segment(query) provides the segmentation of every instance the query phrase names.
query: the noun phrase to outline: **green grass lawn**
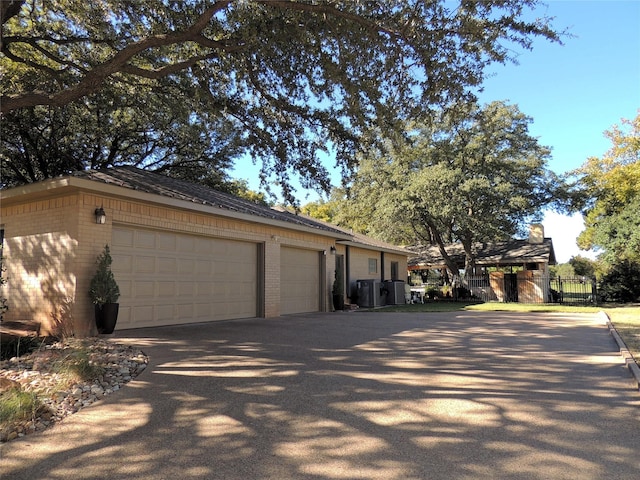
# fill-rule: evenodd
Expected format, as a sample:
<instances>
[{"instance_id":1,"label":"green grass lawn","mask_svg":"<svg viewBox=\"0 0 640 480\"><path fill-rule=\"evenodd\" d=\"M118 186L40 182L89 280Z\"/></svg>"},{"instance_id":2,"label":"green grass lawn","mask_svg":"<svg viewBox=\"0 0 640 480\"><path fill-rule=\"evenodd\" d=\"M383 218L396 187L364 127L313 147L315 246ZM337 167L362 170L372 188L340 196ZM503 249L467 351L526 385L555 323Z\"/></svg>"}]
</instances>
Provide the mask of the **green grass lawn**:
<instances>
[{"instance_id":1,"label":"green grass lawn","mask_svg":"<svg viewBox=\"0 0 640 480\"><path fill-rule=\"evenodd\" d=\"M640 365L640 307L636 307L604 308L604 310L609 316L613 324L629 350L638 364Z\"/></svg>"},{"instance_id":2,"label":"green grass lawn","mask_svg":"<svg viewBox=\"0 0 640 480\"><path fill-rule=\"evenodd\" d=\"M489 302L485 303L471 302L436 301L423 304L414 304L391 306L373 311L390 312L428 312L471 311L499 311L522 312L547 312L570 313L596 313L603 311L608 314L613 324L635 359L640 365L640 306L631 305L576 306L568 305L546 304L529 304Z\"/></svg>"}]
</instances>

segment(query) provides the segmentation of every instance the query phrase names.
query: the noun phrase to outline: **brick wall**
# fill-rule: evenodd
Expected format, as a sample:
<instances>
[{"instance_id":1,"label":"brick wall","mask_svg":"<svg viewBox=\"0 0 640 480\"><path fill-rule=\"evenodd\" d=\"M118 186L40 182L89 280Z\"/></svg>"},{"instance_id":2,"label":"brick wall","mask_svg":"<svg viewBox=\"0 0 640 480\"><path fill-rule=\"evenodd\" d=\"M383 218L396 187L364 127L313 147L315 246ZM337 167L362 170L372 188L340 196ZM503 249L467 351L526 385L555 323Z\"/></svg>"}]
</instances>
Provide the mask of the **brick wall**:
<instances>
[{"instance_id":1,"label":"brick wall","mask_svg":"<svg viewBox=\"0 0 640 480\"><path fill-rule=\"evenodd\" d=\"M384 258L384 266L385 278L382 278L382 264L381 253L378 251L355 247L349 247L350 267L349 284L347 287L348 296L353 292L357 280L366 280L370 279L382 281L391 279L391 262L398 262L398 280L406 280L407 268L407 257L396 254L385 253ZM376 272L371 273L369 270L369 259L376 260L377 268ZM339 253L343 247L341 247Z\"/></svg>"},{"instance_id":2,"label":"brick wall","mask_svg":"<svg viewBox=\"0 0 640 480\"><path fill-rule=\"evenodd\" d=\"M240 240L251 241L263 246L264 273L263 314L267 317L279 316L280 312L280 246L290 246L329 251L333 240L324 236L219 216L110 195L77 190L73 193L31 200L26 195L20 200L2 201L1 222L5 231L5 252L8 284L6 290L10 309L4 317L9 321L29 322L37 326L41 334L54 334L62 321L65 330L79 336L96 334L93 307L88 296L89 282L95 270L95 261L105 245L110 243L113 223ZM321 304L328 309L334 265L328 265L328 254L325 259L324 291L328 293ZM98 225L95 221L94 210L102 205L107 215L106 224Z\"/></svg>"},{"instance_id":3,"label":"brick wall","mask_svg":"<svg viewBox=\"0 0 640 480\"><path fill-rule=\"evenodd\" d=\"M76 296L76 269L78 257L78 226L77 222L78 202L78 195L67 195L17 205L7 206L3 202L1 214L3 227L5 231L4 252L7 283L5 292L8 300L9 310L4 317L8 321L15 321L31 325L42 334L53 333L57 322L73 323L77 313L74 308Z\"/></svg>"}]
</instances>

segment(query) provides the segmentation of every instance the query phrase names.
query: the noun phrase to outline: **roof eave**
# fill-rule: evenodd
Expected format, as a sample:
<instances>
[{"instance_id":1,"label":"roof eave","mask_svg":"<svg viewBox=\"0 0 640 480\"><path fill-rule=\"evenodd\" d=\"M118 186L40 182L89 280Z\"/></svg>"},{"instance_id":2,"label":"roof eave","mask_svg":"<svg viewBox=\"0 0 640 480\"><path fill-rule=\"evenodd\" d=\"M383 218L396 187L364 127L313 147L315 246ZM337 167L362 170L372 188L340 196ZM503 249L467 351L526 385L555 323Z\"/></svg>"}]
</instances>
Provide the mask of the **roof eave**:
<instances>
[{"instance_id":1,"label":"roof eave","mask_svg":"<svg viewBox=\"0 0 640 480\"><path fill-rule=\"evenodd\" d=\"M367 244L351 240L341 240L337 242L340 245L342 245L382 252L395 254L407 256L407 257L415 255L415 253L402 249L396 249L389 247L374 245Z\"/></svg>"},{"instance_id":2,"label":"roof eave","mask_svg":"<svg viewBox=\"0 0 640 480\"><path fill-rule=\"evenodd\" d=\"M352 237L348 235L285 221L279 219L262 217L235 211L205 203L191 202L187 200L179 199L141 191L109 183L104 183L93 180L69 176L65 176L0 191L0 198L4 202L10 202L26 195L32 198L40 198L57 195L64 192L77 191L85 191L114 196L125 199L131 199L166 206L203 213L255 223L308 233L312 233L337 240L348 240Z\"/></svg>"}]
</instances>

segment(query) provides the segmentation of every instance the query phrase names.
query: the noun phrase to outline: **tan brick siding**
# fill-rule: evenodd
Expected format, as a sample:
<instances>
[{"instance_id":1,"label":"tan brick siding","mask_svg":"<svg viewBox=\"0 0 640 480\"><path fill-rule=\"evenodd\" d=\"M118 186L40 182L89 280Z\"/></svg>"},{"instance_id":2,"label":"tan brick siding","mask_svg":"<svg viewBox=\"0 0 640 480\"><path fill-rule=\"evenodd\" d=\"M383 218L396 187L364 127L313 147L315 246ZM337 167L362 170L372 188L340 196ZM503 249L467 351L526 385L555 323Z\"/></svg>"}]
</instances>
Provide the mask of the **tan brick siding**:
<instances>
[{"instance_id":1,"label":"tan brick siding","mask_svg":"<svg viewBox=\"0 0 640 480\"><path fill-rule=\"evenodd\" d=\"M347 290L347 295L350 295L354 290L357 280L365 280L370 279L383 281L391 279L391 262L398 262L398 280L406 281L407 267L407 257L398 254L384 253L384 266L385 278L382 278L382 257L380 251L366 249L350 246L349 253L350 269ZM375 259L377 264L377 270L374 274L369 272L369 259ZM337 253L347 252L344 246L340 246Z\"/></svg>"},{"instance_id":2,"label":"tan brick siding","mask_svg":"<svg viewBox=\"0 0 640 480\"><path fill-rule=\"evenodd\" d=\"M27 195L19 204L14 200L9 204L2 201L0 222L5 230L5 251L8 285L6 290L10 308L5 319L37 323L42 334L55 333L56 322L61 319L73 327L74 333L79 336L95 334L93 307L88 298L89 283L95 269L96 257L111 240L112 224L119 224L249 241L264 245L264 316L271 317L280 315L280 246L293 246L328 252L333 241L325 236L229 218L193 211L82 191L76 193L29 201ZM333 276L333 263L326 255L325 297L321 308L329 308L329 298ZM107 215L106 225L95 224L94 210L102 205Z\"/></svg>"},{"instance_id":3,"label":"tan brick siding","mask_svg":"<svg viewBox=\"0 0 640 480\"><path fill-rule=\"evenodd\" d=\"M78 241L78 195L68 195L62 197L40 200L24 204L8 206L2 205L1 214L1 222L5 231L4 253L7 283L6 288L9 310L5 316L6 320L22 322L33 325L42 335L55 333L57 322L65 322L67 331L72 329L78 313L75 307L77 286L76 281L82 253Z\"/></svg>"}]
</instances>

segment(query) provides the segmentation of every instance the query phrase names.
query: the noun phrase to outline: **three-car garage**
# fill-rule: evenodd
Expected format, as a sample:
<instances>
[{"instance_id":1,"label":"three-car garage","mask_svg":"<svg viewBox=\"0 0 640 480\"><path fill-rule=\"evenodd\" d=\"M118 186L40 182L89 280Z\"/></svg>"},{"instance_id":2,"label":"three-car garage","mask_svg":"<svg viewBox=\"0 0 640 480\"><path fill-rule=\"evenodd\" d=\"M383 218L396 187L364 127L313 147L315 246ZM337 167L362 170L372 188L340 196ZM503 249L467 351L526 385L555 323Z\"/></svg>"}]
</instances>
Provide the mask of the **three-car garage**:
<instances>
[{"instance_id":1,"label":"three-car garage","mask_svg":"<svg viewBox=\"0 0 640 480\"><path fill-rule=\"evenodd\" d=\"M260 243L119 225L113 225L111 251L114 273L121 289L119 323L120 329L232 319L260 317L263 285L262 247ZM281 284L280 307L281 314L316 312L321 309L321 252L309 249L282 247L280 255L280 272Z\"/></svg>"}]
</instances>

